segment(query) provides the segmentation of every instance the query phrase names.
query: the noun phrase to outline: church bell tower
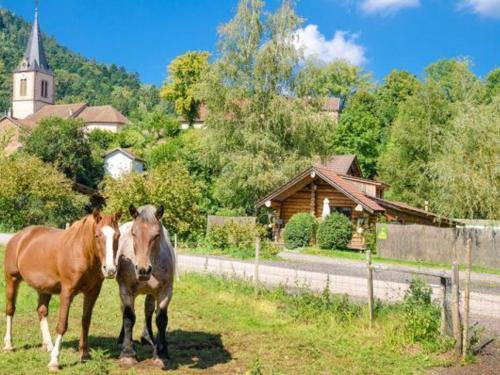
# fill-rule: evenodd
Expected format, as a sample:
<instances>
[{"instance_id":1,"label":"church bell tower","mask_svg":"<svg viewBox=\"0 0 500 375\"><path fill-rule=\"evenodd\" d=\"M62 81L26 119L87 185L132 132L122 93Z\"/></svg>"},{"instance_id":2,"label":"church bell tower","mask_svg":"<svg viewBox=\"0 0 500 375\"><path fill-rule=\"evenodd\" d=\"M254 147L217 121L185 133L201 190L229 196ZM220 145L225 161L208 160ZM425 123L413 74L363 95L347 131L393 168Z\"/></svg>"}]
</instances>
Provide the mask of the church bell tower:
<instances>
[{"instance_id":1,"label":"church bell tower","mask_svg":"<svg viewBox=\"0 0 500 375\"><path fill-rule=\"evenodd\" d=\"M36 112L44 106L48 104L54 104L54 79L53 74L47 62L43 46L38 20L38 7L36 7L34 20L31 32L24 55L20 64L13 74L13 88L12 117L19 119L23 119Z\"/></svg>"}]
</instances>

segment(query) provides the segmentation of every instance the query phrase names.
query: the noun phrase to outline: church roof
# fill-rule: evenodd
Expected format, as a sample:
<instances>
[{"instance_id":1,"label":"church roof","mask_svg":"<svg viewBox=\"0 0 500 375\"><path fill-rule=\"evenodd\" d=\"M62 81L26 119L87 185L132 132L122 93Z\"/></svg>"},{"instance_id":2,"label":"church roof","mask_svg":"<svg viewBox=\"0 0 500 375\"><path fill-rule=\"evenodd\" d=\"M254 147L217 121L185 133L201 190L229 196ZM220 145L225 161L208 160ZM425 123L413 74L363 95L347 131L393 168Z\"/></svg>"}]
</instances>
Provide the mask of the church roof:
<instances>
[{"instance_id":1,"label":"church roof","mask_svg":"<svg viewBox=\"0 0 500 375\"><path fill-rule=\"evenodd\" d=\"M103 123L124 124L128 123L128 118L126 117L112 106L110 105L99 106L85 107L81 113L76 117L83 119L85 123Z\"/></svg>"},{"instance_id":2,"label":"church roof","mask_svg":"<svg viewBox=\"0 0 500 375\"><path fill-rule=\"evenodd\" d=\"M38 11L36 8L35 12L35 16L27 46L24 54L23 59L17 71L40 71L50 73L51 71L46 58L45 53L43 46L41 33L39 28L38 17Z\"/></svg>"},{"instance_id":3,"label":"church roof","mask_svg":"<svg viewBox=\"0 0 500 375\"><path fill-rule=\"evenodd\" d=\"M76 103L72 104L45 105L39 110L26 118L22 120L17 120L25 126L29 128L33 128L43 119L49 117L57 117L65 119L69 118L76 117L87 107L87 103Z\"/></svg>"},{"instance_id":4,"label":"church roof","mask_svg":"<svg viewBox=\"0 0 500 375\"><path fill-rule=\"evenodd\" d=\"M22 120L16 120L29 129L35 128L40 121L48 117L57 117L65 119L70 118L78 118L83 120L85 124L92 123L101 123L124 124L128 123L128 118L126 117L113 107L111 105L97 106L89 106L85 103L76 103L72 104L68 104L46 105L33 114Z\"/></svg>"}]
</instances>

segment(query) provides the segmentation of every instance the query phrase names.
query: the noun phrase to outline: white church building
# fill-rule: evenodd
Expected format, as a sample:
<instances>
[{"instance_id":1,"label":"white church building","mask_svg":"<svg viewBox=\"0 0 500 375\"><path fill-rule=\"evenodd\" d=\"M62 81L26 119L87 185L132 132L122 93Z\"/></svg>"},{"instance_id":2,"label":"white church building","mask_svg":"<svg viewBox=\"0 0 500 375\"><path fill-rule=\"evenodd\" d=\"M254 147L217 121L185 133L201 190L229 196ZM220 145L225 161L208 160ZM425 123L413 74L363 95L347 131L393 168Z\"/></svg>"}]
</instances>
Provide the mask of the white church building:
<instances>
[{"instance_id":1,"label":"white church building","mask_svg":"<svg viewBox=\"0 0 500 375\"><path fill-rule=\"evenodd\" d=\"M90 106L86 103L60 104L54 104L55 88L54 75L47 61L44 50L38 20L38 11L35 9L35 16L27 46L21 62L13 74L12 110L10 114L0 118L0 136L7 136L10 140L5 150L9 154L22 146L20 142L20 135L24 132L31 132L41 120L47 117L76 118L82 119L88 131L99 129L112 132L119 132L124 125L128 123L128 119L111 105L97 106Z\"/></svg>"}]
</instances>

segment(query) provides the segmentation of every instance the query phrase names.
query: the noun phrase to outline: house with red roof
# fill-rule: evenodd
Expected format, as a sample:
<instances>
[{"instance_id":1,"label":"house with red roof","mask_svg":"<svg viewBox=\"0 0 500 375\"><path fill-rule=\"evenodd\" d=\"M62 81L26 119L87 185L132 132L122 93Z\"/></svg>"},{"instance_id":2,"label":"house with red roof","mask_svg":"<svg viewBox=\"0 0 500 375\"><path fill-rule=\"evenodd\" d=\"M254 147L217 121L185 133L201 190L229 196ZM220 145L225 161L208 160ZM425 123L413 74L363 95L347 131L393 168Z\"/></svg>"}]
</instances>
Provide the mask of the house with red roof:
<instances>
[{"instance_id":1,"label":"house with red roof","mask_svg":"<svg viewBox=\"0 0 500 375\"><path fill-rule=\"evenodd\" d=\"M384 191L390 186L382 182L364 178L358 161L355 155L335 155L324 161L313 165L284 184L275 189L257 202L256 207L261 208L267 207L272 210L274 219L274 237L276 241L281 242L283 228L294 214L307 211L320 220L325 216L325 212L339 212L347 216L353 223L353 237L348 247L354 249L364 249L363 232L369 225L374 224L383 216L387 221L405 224L415 223L438 226L451 226L452 222L433 213L398 202L390 201L384 198Z\"/></svg>"}]
</instances>

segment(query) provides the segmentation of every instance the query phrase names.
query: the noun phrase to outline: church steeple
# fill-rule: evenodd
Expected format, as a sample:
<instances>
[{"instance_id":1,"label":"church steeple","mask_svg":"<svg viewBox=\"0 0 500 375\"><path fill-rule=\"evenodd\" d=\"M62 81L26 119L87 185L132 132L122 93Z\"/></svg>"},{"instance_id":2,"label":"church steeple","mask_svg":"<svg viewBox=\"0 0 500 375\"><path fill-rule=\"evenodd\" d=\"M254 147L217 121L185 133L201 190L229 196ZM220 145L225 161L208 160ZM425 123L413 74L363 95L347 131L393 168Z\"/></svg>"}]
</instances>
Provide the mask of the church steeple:
<instances>
[{"instance_id":1,"label":"church steeple","mask_svg":"<svg viewBox=\"0 0 500 375\"><path fill-rule=\"evenodd\" d=\"M27 46L24 54L23 59L20 64L17 71L38 71L51 72L50 68L47 62L43 45L38 19L38 5L36 5L35 12L34 20L31 31Z\"/></svg>"},{"instance_id":2,"label":"church steeple","mask_svg":"<svg viewBox=\"0 0 500 375\"><path fill-rule=\"evenodd\" d=\"M39 26L38 17L38 6L36 6L34 20L26 49L20 64L13 74L13 86L12 115L14 118L23 119L32 114L40 110L43 106L53 104L54 102L54 77L46 58Z\"/></svg>"}]
</instances>

